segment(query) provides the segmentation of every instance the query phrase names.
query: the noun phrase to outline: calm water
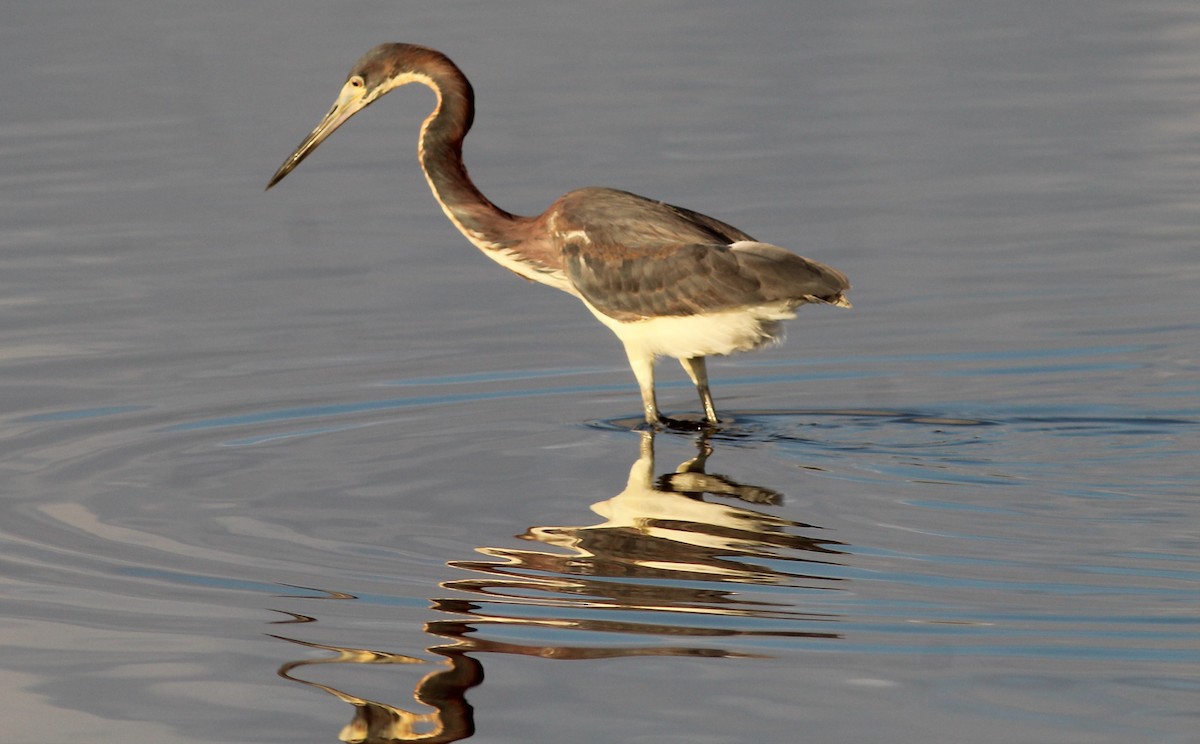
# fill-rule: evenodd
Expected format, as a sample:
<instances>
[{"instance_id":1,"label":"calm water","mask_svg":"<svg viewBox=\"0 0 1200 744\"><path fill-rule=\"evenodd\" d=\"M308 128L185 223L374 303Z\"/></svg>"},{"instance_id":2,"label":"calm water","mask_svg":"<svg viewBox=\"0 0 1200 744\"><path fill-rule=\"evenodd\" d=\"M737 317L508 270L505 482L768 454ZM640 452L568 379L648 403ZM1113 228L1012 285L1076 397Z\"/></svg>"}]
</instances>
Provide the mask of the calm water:
<instances>
[{"instance_id":1,"label":"calm water","mask_svg":"<svg viewBox=\"0 0 1200 744\"><path fill-rule=\"evenodd\" d=\"M161 3L13 5L1 25L0 222L0 739L6 742L303 742L472 739L481 742L1200 742L1200 238L1200 11L1193 2L624 4L598 9L534 3ZM441 216L414 161L416 129L434 102L426 90L399 91L353 122L269 195L261 191L272 172L328 107L354 58L387 39L444 48L474 79L481 109L466 154L480 186L506 209L533 214L570 187L615 185L701 210L845 270L854 283L854 311L806 308L783 349L713 364L717 404L733 421L714 436L637 431L638 397L617 342L569 297L518 281L476 254ZM662 407L686 415L698 407L680 371L663 365Z\"/></svg>"}]
</instances>

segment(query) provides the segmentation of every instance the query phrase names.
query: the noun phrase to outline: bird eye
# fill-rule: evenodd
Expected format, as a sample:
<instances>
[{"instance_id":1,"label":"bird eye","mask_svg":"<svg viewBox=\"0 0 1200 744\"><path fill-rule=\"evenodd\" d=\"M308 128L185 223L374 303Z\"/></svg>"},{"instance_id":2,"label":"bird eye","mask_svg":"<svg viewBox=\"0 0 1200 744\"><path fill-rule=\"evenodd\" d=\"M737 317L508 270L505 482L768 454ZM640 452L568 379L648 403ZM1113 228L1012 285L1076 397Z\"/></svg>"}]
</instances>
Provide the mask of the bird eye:
<instances>
[{"instance_id":1,"label":"bird eye","mask_svg":"<svg viewBox=\"0 0 1200 744\"><path fill-rule=\"evenodd\" d=\"M352 87L359 88L364 87L365 83L361 76L355 75L350 78L349 83Z\"/></svg>"}]
</instances>

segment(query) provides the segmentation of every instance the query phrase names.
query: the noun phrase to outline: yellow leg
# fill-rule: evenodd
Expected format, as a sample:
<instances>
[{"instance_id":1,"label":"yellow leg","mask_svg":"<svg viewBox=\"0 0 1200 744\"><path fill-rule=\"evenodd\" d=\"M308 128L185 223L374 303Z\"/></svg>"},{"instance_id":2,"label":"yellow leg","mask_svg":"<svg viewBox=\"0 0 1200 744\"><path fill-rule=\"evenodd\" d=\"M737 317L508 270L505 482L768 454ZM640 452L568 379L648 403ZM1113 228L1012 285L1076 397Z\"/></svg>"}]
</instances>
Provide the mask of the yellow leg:
<instances>
[{"instance_id":1,"label":"yellow leg","mask_svg":"<svg viewBox=\"0 0 1200 744\"><path fill-rule=\"evenodd\" d=\"M626 350L630 366L638 383L641 394L645 419L649 424L657 426L663 422L657 407L654 385L654 356L635 352L626 347Z\"/></svg>"},{"instance_id":2,"label":"yellow leg","mask_svg":"<svg viewBox=\"0 0 1200 744\"><path fill-rule=\"evenodd\" d=\"M715 425L719 422L709 387L706 365L706 361L704 357L680 359L681 365L696 387L702 403L708 423Z\"/></svg>"}]
</instances>

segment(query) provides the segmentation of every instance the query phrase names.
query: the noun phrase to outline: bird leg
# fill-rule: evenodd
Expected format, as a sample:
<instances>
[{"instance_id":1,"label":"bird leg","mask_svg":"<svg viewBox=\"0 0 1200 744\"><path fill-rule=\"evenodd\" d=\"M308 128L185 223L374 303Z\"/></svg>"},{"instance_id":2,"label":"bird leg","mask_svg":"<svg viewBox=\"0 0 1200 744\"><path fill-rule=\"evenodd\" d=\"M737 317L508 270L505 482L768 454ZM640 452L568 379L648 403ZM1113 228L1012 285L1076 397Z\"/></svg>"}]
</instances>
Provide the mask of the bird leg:
<instances>
[{"instance_id":1,"label":"bird leg","mask_svg":"<svg viewBox=\"0 0 1200 744\"><path fill-rule=\"evenodd\" d=\"M654 386L654 356L634 350L627 346L626 351L631 369L638 383L641 394L646 422L653 426L659 426L665 423L658 410Z\"/></svg>"},{"instance_id":2,"label":"bird leg","mask_svg":"<svg viewBox=\"0 0 1200 744\"><path fill-rule=\"evenodd\" d=\"M685 430L695 430L704 426L716 426L718 421L708 383L705 357L696 357L679 360L696 387L705 411L706 422L702 425L692 421L676 420L661 415L656 402L654 372L655 355L625 347L630 366L638 383L641 394L645 419L652 427Z\"/></svg>"},{"instance_id":3,"label":"bird leg","mask_svg":"<svg viewBox=\"0 0 1200 744\"><path fill-rule=\"evenodd\" d=\"M719 423L709 388L705 357L699 356L690 358L683 358L679 360L683 368L695 385L700 397L708 423L714 426Z\"/></svg>"}]
</instances>

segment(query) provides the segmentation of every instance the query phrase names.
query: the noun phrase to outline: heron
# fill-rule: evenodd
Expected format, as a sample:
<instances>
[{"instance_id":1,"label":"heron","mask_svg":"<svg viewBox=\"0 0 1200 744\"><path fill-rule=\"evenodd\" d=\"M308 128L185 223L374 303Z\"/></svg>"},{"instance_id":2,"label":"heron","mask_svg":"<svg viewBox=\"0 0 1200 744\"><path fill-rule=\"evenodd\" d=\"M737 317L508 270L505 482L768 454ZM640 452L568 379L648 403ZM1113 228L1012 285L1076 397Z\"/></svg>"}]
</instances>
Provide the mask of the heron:
<instances>
[{"instance_id":1,"label":"heron","mask_svg":"<svg viewBox=\"0 0 1200 744\"><path fill-rule=\"evenodd\" d=\"M419 130L418 160L434 196L453 225L486 256L519 276L572 294L621 341L640 391L645 421L655 428L682 424L660 414L655 394L655 361L660 357L676 357L697 389L708 427L720 424L709 386L706 357L756 349L783 341L783 320L794 318L797 307L810 303L851 307L844 293L851 287L843 272L770 243L760 242L735 227L700 213L617 189L590 187L567 192L536 218L512 214L495 205L475 186L463 162L463 143L474 121L474 88L459 67L442 52L415 44L387 43L372 48L354 65L331 110L274 173L266 189L279 183L347 120L393 89L413 83L424 84L436 94L436 105Z\"/></svg>"}]
</instances>

